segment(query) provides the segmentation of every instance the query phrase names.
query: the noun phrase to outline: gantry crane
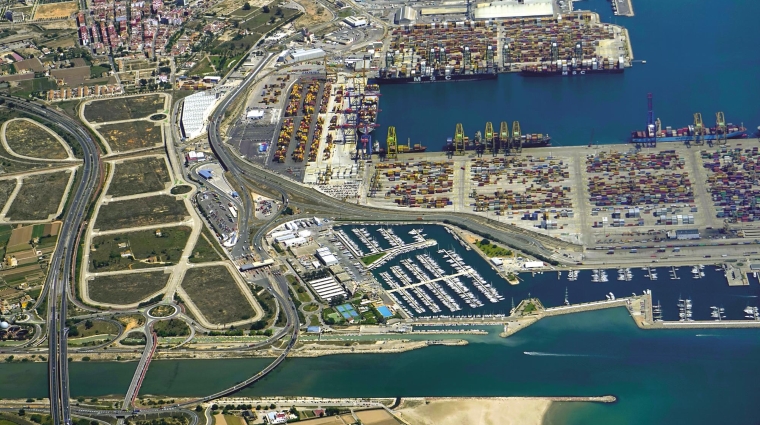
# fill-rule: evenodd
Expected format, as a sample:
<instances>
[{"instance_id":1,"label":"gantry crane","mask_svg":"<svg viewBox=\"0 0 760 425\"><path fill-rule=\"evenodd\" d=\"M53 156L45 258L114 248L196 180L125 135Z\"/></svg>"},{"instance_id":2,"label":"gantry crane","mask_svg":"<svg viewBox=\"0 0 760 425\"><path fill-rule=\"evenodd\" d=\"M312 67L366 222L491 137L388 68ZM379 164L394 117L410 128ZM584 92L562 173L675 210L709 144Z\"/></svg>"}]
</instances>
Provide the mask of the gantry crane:
<instances>
[{"instance_id":1,"label":"gantry crane","mask_svg":"<svg viewBox=\"0 0 760 425\"><path fill-rule=\"evenodd\" d=\"M386 149L387 151L386 157L390 159L397 159L398 149L397 145L397 141L395 127L391 126L388 129L387 137L386 141L387 145Z\"/></svg>"},{"instance_id":2,"label":"gantry crane","mask_svg":"<svg viewBox=\"0 0 760 425\"><path fill-rule=\"evenodd\" d=\"M487 122L485 128L483 143L485 144L485 149L486 153L492 153L495 157L498 152L498 146L495 139L494 134L493 126L491 122Z\"/></svg>"},{"instance_id":3,"label":"gantry crane","mask_svg":"<svg viewBox=\"0 0 760 425\"><path fill-rule=\"evenodd\" d=\"M514 121L512 127L512 136L510 142L510 150L517 152L522 152L522 140L521 135L522 137L519 121Z\"/></svg>"},{"instance_id":4,"label":"gantry crane","mask_svg":"<svg viewBox=\"0 0 760 425\"><path fill-rule=\"evenodd\" d=\"M705 131L702 119L701 113L694 113L694 126L692 140L695 145L704 145L704 133Z\"/></svg>"},{"instance_id":5,"label":"gantry crane","mask_svg":"<svg viewBox=\"0 0 760 425\"><path fill-rule=\"evenodd\" d=\"M727 144L727 132L728 134L724 113L722 112L716 112L716 134L718 144Z\"/></svg>"},{"instance_id":6,"label":"gantry crane","mask_svg":"<svg viewBox=\"0 0 760 425\"><path fill-rule=\"evenodd\" d=\"M454 153L457 155L464 155L466 147L465 148L464 134L463 127L461 123L457 123L456 126L454 140Z\"/></svg>"},{"instance_id":7,"label":"gantry crane","mask_svg":"<svg viewBox=\"0 0 760 425\"><path fill-rule=\"evenodd\" d=\"M509 139L509 134L508 125L506 121L502 121L500 125L500 129L499 138L500 149L506 154L508 154L510 150Z\"/></svg>"}]
</instances>

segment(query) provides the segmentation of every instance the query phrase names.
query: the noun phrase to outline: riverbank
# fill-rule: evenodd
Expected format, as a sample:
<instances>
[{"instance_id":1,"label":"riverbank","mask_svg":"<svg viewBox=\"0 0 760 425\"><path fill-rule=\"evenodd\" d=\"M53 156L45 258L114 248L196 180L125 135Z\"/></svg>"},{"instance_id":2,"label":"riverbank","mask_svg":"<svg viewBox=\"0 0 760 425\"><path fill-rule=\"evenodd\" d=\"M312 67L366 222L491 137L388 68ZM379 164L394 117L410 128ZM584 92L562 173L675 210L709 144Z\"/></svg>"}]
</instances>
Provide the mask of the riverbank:
<instances>
[{"instance_id":1,"label":"riverbank","mask_svg":"<svg viewBox=\"0 0 760 425\"><path fill-rule=\"evenodd\" d=\"M603 397L491 397L461 398L457 397L447 398L403 398L401 405L395 412L403 421L411 425L458 425L462 424L475 425L539 425L543 423L546 414L553 402L597 402L610 403L616 401L614 396Z\"/></svg>"}]
</instances>

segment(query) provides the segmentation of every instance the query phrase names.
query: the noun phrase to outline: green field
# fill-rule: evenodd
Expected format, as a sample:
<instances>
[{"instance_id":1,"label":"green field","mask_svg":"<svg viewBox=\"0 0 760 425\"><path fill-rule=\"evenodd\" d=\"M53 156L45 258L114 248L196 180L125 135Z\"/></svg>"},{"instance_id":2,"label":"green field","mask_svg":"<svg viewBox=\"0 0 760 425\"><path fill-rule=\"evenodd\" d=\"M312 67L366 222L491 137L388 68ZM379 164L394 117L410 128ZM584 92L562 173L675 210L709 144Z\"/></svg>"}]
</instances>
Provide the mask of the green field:
<instances>
[{"instance_id":1,"label":"green field","mask_svg":"<svg viewBox=\"0 0 760 425\"><path fill-rule=\"evenodd\" d=\"M161 131L161 127L150 121L136 121L124 123L100 125L97 129L114 152L127 152L133 150L152 147L163 144L163 139Z\"/></svg>"},{"instance_id":2,"label":"green field","mask_svg":"<svg viewBox=\"0 0 760 425\"><path fill-rule=\"evenodd\" d=\"M90 254L90 271L97 272L127 270L146 268L159 267L175 264L181 257L182 252L192 231L190 227L180 226L161 229L161 237L157 236L155 230L149 230L100 236L93 238L92 243L92 250ZM133 257L125 258L120 255L130 251Z\"/></svg>"},{"instance_id":3,"label":"green field","mask_svg":"<svg viewBox=\"0 0 760 425\"><path fill-rule=\"evenodd\" d=\"M112 304L134 304L158 292L165 287L170 275L160 271L159 272L137 273L122 274L116 275L99 276L87 282L89 297L96 302Z\"/></svg>"},{"instance_id":4,"label":"green field","mask_svg":"<svg viewBox=\"0 0 760 425\"><path fill-rule=\"evenodd\" d=\"M17 86L11 89L11 93L12 95L24 98L28 98L30 94L38 92L45 92L56 89L58 87L55 81L45 77L40 78L35 78L28 80L19 81Z\"/></svg>"},{"instance_id":5,"label":"green field","mask_svg":"<svg viewBox=\"0 0 760 425\"><path fill-rule=\"evenodd\" d=\"M94 101L85 106L84 115L87 120L92 123L98 123L136 119L147 117L163 110L164 106L164 96L158 95L145 95L141 96L115 98L99 101Z\"/></svg>"},{"instance_id":6,"label":"green field","mask_svg":"<svg viewBox=\"0 0 760 425\"><path fill-rule=\"evenodd\" d=\"M9 220L45 220L51 215L56 213L63 197L70 176L70 172L56 172L45 174L28 176L24 178L22 186L6 215Z\"/></svg>"},{"instance_id":7,"label":"green field","mask_svg":"<svg viewBox=\"0 0 760 425\"><path fill-rule=\"evenodd\" d=\"M170 193L174 195L178 195L188 193L193 190L192 186L186 185L178 185L180 186L175 186L171 188Z\"/></svg>"},{"instance_id":8,"label":"green field","mask_svg":"<svg viewBox=\"0 0 760 425\"><path fill-rule=\"evenodd\" d=\"M199 267L188 269L182 283L182 287L207 320L212 323L219 324L224 324L252 318L256 314L248 301L243 295L236 281L225 266L212 266L210 267Z\"/></svg>"},{"instance_id":9,"label":"green field","mask_svg":"<svg viewBox=\"0 0 760 425\"><path fill-rule=\"evenodd\" d=\"M154 322L156 323L153 326L154 331L157 333L157 336L162 337L185 336L190 335L190 330L188 325L184 321L177 319L171 319Z\"/></svg>"},{"instance_id":10,"label":"green field","mask_svg":"<svg viewBox=\"0 0 760 425\"><path fill-rule=\"evenodd\" d=\"M372 254L361 258L362 263L366 265L369 265L373 263L386 255L386 253L382 252L380 253Z\"/></svg>"},{"instance_id":11,"label":"green field","mask_svg":"<svg viewBox=\"0 0 760 425\"><path fill-rule=\"evenodd\" d=\"M60 141L38 123L25 120L14 120L7 124L5 131L5 135L8 145L12 151L19 155L42 159L64 159L68 158L68 153Z\"/></svg>"},{"instance_id":12,"label":"green field","mask_svg":"<svg viewBox=\"0 0 760 425\"><path fill-rule=\"evenodd\" d=\"M476 242L476 246L488 257L511 257L513 252L509 250L496 245L492 243L486 239Z\"/></svg>"},{"instance_id":13,"label":"green field","mask_svg":"<svg viewBox=\"0 0 760 425\"><path fill-rule=\"evenodd\" d=\"M189 215L185 207L184 202L168 195L161 195L142 198L137 201L130 200L110 203L101 206L97 218L96 228L100 230L110 230L144 226L151 226L179 222Z\"/></svg>"},{"instance_id":14,"label":"green field","mask_svg":"<svg viewBox=\"0 0 760 425\"><path fill-rule=\"evenodd\" d=\"M110 322L99 320L85 320L70 328L69 335L70 339L90 337L96 335L117 335L118 329L116 325Z\"/></svg>"},{"instance_id":15,"label":"green field","mask_svg":"<svg viewBox=\"0 0 760 425\"><path fill-rule=\"evenodd\" d=\"M153 192L163 190L166 184L170 182L169 172L164 159L157 157L148 157L129 160L115 164L115 169L113 177L108 190L108 194L117 197Z\"/></svg>"},{"instance_id":16,"label":"green field","mask_svg":"<svg viewBox=\"0 0 760 425\"><path fill-rule=\"evenodd\" d=\"M218 261L223 259L219 253L221 249L217 243L215 243L215 239L208 231L204 225L204 230L199 237L188 260L192 263L201 263L205 262Z\"/></svg>"}]
</instances>

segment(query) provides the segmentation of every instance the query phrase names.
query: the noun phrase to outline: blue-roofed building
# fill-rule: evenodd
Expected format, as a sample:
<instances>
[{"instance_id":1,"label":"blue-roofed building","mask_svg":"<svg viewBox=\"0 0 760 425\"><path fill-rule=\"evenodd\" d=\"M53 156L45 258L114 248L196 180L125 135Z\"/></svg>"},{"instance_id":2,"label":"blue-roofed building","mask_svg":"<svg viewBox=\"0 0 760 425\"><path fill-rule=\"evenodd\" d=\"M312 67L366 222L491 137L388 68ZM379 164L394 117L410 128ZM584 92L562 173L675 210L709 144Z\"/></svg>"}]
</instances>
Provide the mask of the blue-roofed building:
<instances>
[{"instance_id":1,"label":"blue-roofed building","mask_svg":"<svg viewBox=\"0 0 760 425\"><path fill-rule=\"evenodd\" d=\"M319 326L308 326L307 329L307 333L321 333L321 327Z\"/></svg>"},{"instance_id":2,"label":"blue-roofed building","mask_svg":"<svg viewBox=\"0 0 760 425\"><path fill-rule=\"evenodd\" d=\"M200 176L207 180L211 179L212 177L212 172L209 170L200 170L198 173Z\"/></svg>"}]
</instances>

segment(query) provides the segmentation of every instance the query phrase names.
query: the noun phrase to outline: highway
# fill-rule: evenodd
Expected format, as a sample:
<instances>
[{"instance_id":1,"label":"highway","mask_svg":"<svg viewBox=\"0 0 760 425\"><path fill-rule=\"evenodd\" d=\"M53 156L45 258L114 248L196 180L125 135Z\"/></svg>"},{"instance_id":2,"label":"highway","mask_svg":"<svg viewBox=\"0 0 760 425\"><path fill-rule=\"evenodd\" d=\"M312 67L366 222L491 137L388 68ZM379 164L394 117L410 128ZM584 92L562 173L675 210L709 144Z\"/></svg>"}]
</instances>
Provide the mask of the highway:
<instances>
[{"instance_id":1,"label":"highway","mask_svg":"<svg viewBox=\"0 0 760 425\"><path fill-rule=\"evenodd\" d=\"M70 281L70 271L75 262L77 249L76 244L78 235L87 211L87 207L99 182L101 164L97 146L88 133L73 119L57 111L29 102L6 96L0 95L7 105L12 102L16 109L45 121L55 124L72 135L79 143L83 150L83 167L77 172L81 173L81 180L75 191L71 195L71 201L64 218L59 235L59 241L52 255L45 284L35 306L39 306L43 299L47 298L47 332L49 344L49 378L51 413L54 425L71 425L71 411L69 403L68 357L66 337L68 330L64 325L67 314L67 298Z\"/></svg>"}]
</instances>

